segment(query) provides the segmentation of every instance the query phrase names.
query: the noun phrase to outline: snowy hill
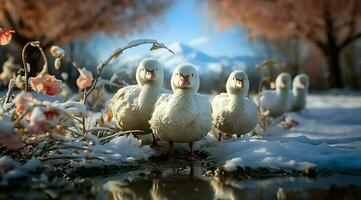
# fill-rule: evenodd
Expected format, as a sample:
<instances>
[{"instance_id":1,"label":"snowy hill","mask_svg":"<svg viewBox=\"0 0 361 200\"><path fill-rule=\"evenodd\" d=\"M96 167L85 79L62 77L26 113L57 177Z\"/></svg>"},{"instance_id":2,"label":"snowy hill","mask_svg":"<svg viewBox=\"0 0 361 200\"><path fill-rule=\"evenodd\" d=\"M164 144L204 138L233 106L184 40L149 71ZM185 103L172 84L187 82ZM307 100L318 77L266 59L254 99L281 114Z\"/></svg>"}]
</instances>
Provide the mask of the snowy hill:
<instances>
[{"instance_id":1,"label":"snowy hill","mask_svg":"<svg viewBox=\"0 0 361 200\"><path fill-rule=\"evenodd\" d=\"M132 77L134 75L135 71L141 59L148 56L154 57L164 65L165 69L165 83L169 88L169 79L174 68L178 65L186 62L194 64L199 72L201 77L201 83L200 90L209 92L216 90L223 90L226 79L229 73L234 69L247 69L254 66L257 62L255 58L245 56L231 57L216 57L210 56L185 44L177 42L167 46L176 53L174 54L162 50L150 52L148 55L139 55L125 56L121 59L118 59L117 62L113 63L111 67L112 70L118 72L124 69L128 71Z\"/></svg>"}]
</instances>

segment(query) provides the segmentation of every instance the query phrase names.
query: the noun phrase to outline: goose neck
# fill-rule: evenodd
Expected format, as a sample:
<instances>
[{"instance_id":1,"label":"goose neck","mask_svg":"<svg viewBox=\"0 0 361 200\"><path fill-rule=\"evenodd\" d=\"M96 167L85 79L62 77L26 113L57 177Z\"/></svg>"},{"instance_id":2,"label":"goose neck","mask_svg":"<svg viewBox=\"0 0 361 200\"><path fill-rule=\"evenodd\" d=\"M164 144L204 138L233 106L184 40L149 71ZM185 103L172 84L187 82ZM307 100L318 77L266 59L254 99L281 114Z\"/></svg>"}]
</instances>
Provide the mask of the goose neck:
<instances>
[{"instance_id":1,"label":"goose neck","mask_svg":"<svg viewBox=\"0 0 361 200\"><path fill-rule=\"evenodd\" d=\"M160 89L161 88L157 85L151 84L146 84L144 85L143 85L140 93L138 99L138 103L140 107L142 107L148 103L150 103L156 100L158 92Z\"/></svg>"},{"instance_id":2,"label":"goose neck","mask_svg":"<svg viewBox=\"0 0 361 200\"><path fill-rule=\"evenodd\" d=\"M294 88L293 91L294 95L295 94L303 95L307 93L307 89L303 88Z\"/></svg>"},{"instance_id":3,"label":"goose neck","mask_svg":"<svg viewBox=\"0 0 361 200\"><path fill-rule=\"evenodd\" d=\"M193 96L191 95L195 94L195 91L190 89L176 89L175 91L174 89L174 94L177 96L185 96L183 97L189 96Z\"/></svg>"},{"instance_id":4,"label":"goose neck","mask_svg":"<svg viewBox=\"0 0 361 200\"><path fill-rule=\"evenodd\" d=\"M186 105L190 105L192 101L192 97L195 92L191 90L185 90L179 89L181 90L175 90L174 93L174 97L180 102L184 103Z\"/></svg>"},{"instance_id":5,"label":"goose neck","mask_svg":"<svg viewBox=\"0 0 361 200\"><path fill-rule=\"evenodd\" d=\"M231 94L230 97L230 103L229 105L231 109L233 109L243 107L244 103L244 96L239 94Z\"/></svg>"},{"instance_id":6,"label":"goose neck","mask_svg":"<svg viewBox=\"0 0 361 200\"><path fill-rule=\"evenodd\" d=\"M287 95L288 88L286 87L282 88L277 88L276 90L277 94L282 95Z\"/></svg>"}]
</instances>

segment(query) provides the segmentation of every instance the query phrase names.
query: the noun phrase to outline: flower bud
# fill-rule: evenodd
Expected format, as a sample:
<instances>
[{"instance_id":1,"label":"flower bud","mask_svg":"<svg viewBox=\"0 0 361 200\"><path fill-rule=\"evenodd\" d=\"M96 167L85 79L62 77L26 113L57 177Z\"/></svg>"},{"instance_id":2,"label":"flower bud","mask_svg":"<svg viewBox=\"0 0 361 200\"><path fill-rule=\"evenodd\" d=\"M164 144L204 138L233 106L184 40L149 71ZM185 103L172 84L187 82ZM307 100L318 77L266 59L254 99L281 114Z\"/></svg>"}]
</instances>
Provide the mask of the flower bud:
<instances>
[{"instance_id":1,"label":"flower bud","mask_svg":"<svg viewBox=\"0 0 361 200\"><path fill-rule=\"evenodd\" d=\"M54 65L56 70L60 70L61 66L61 58L56 58L54 62Z\"/></svg>"},{"instance_id":2,"label":"flower bud","mask_svg":"<svg viewBox=\"0 0 361 200\"><path fill-rule=\"evenodd\" d=\"M65 56L65 50L58 46L55 46L55 45L51 47L50 50L51 55L56 58L61 58Z\"/></svg>"}]
</instances>

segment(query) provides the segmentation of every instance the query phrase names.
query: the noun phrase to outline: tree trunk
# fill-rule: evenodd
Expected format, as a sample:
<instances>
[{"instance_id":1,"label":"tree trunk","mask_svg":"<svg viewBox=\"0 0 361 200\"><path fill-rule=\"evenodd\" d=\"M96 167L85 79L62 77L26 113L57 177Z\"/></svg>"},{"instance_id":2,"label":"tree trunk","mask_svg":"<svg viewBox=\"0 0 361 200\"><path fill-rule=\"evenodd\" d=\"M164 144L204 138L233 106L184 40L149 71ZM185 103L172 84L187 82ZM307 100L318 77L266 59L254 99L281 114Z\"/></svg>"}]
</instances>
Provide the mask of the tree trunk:
<instances>
[{"instance_id":1,"label":"tree trunk","mask_svg":"<svg viewBox=\"0 0 361 200\"><path fill-rule=\"evenodd\" d=\"M327 51L324 51L325 56L327 60L329 71L329 79L330 87L343 88L344 86L342 79L340 60L340 52L339 48L330 46L332 47L327 47Z\"/></svg>"}]
</instances>

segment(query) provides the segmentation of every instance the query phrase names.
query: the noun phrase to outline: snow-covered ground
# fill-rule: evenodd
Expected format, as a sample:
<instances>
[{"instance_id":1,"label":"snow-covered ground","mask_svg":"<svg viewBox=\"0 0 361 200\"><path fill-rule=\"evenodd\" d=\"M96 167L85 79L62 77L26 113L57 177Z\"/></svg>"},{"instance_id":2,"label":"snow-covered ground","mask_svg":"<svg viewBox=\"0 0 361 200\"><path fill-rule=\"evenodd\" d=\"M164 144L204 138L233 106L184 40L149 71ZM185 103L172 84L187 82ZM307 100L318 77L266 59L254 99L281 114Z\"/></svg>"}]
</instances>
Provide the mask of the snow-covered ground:
<instances>
[{"instance_id":1,"label":"snow-covered ground","mask_svg":"<svg viewBox=\"0 0 361 200\"><path fill-rule=\"evenodd\" d=\"M315 166L319 169L324 168L334 170L361 170L361 93L338 92L308 95L308 103L307 110L300 113L286 113L300 124L290 129L278 128L275 124L268 127L261 137L257 136L245 135L238 139L233 139L219 142L210 134L205 138L195 144L195 150L205 151L210 157L206 158L218 166L223 166L228 171L232 171L239 167L261 167L283 169L287 170L291 169L300 170L310 166ZM106 165L115 165L126 166L147 161L150 157L168 153L168 143L161 143L163 147L154 149L147 145L142 145L141 141L130 135L118 137L105 144L100 144L97 138L92 138L94 145L89 146L86 155L78 154L80 159L72 159L69 166L73 169L80 167L100 167ZM27 175L19 164L10 164L14 162L10 157L1 157L0 162L0 169L9 165L14 166L14 170L7 171L3 176L8 178ZM176 144L175 149L179 156L186 158L188 148L186 144ZM38 159L31 159L37 165L31 165L34 169L42 165L49 165L58 164L60 160L51 160L45 161L41 164ZM68 149L53 156L72 155L73 150ZM68 145L81 147L82 141L70 141ZM81 159L95 157L101 159Z\"/></svg>"},{"instance_id":2,"label":"snow-covered ground","mask_svg":"<svg viewBox=\"0 0 361 200\"><path fill-rule=\"evenodd\" d=\"M307 100L308 104L308 109L300 113L286 113L301 124L288 130L272 126L267 129L262 138L253 138L247 135L237 140L224 141L218 144L213 144L205 149L214 160L219 164L225 164L225 169L229 171L235 170L236 166L263 167L290 169L301 169L308 166L314 166L320 168L350 170L361 169L361 97L360 93L347 93L333 92L330 94L314 95L310 95Z\"/></svg>"},{"instance_id":3,"label":"snow-covered ground","mask_svg":"<svg viewBox=\"0 0 361 200\"><path fill-rule=\"evenodd\" d=\"M218 165L224 165L226 170L231 171L236 169L236 166L260 167L290 169L300 170L310 166L315 166L318 168L349 170L361 169L361 93L339 92L333 92L329 93L308 95L308 105L308 109L300 113L286 113L300 124L290 129L277 128L276 124L269 126L261 137L253 137L249 135L245 135L238 139L234 139L218 142L210 134L204 139L200 141L195 145L195 149L207 152L210 160L214 161ZM91 149L94 153L108 161L109 165L119 162L124 164L128 161L145 160L152 156L156 156L162 153L166 154L168 149L167 143L161 143L163 147L154 150L147 146L141 146L139 141L131 135L129 138L125 137L117 138L105 145L97 145ZM176 144L176 150L185 154L188 149L186 144Z\"/></svg>"},{"instance_id":4,"label":"snow-covered ground","mask_svg":"<svg viewBox=\"0 0 361 200\"><path fill-rule=\"evenodd\" d=\"M214 161L218 165L224 165L226 170L231 171L236 169L236 166L261 167L301 170L306 167L313 166L320 168L352 170L355 169L361 169L361 93L337 92L331 92L331 94L314 94L308 96L308 109L300 113L286 113L300 124L290 129L285 129L279 128L274 124L268 127L261 137L253 137L250 135L245 135L238 139L234 139L218 142L210 134L204 139L200 141L195 145L195 149L207 152L210 160ZM76 164L73 166L96 165L109 164L126 165L135 161L147 160L152 156L156 156L160 154L166 154L168 150L168 143L161 143L162 147L155 149L150 148L148 145L142 146L140 141L131 135L128 137L124 136L114 139L105 145L97 144L89 149L91 153L105 160L105 163L100 161L94 160ZM176 144L176 149L181 154L186 154L188 149L187 144Z\"/></svg>"}]
</instances>

